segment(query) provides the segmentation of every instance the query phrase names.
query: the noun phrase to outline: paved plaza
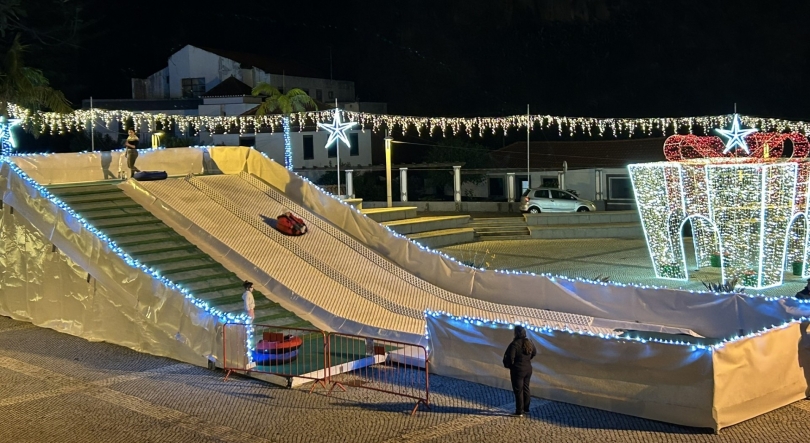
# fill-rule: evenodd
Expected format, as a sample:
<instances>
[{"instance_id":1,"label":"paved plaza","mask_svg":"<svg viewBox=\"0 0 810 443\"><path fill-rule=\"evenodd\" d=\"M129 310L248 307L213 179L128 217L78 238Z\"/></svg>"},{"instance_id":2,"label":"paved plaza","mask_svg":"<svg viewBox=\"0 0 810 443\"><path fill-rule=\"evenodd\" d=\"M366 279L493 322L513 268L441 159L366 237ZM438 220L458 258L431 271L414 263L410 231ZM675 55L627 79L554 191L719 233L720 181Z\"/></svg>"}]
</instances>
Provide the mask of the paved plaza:
<instances>
[{"instance_id":1,"label":"paved plaza","mask_svg":"<svg viewBox=\"0 0 810 443\"><path fill-rule=\"evenodd\" d=\"M646 242L643 238L635 239L612 238L592 239L541 239L482 241L441 248L443 252L465 262L489 269L504 269L592 279L606 277L615 282L621 283L685 289L700 291L705 289L701 281L718 283L721 279L719 268L706 268L696 269L691 241L684 241L684 247L689 265L689 281L666 280L655 277ZM783 285L763 290L746 289L744 293L774 296L792 296L806 285L805 280L786 271Z\"/></svg>"},{"instance_id":2,"label":"paved plaza","mask_svg":"<svg viewBox=\"0 0 810 443\"><path fill-rule=\"evenodd\" d=\"M239 376L223 381L223 373L144 354L106 343L95 343L0 316L0 442L399 442L536 441L572 442L589 441L634 442L800 442L810 433L810 401L801 401L713 434L710 430L687 428L556 402L534 399L530 416L519 418L508 417L514 406L511 392L433 375L430 380L432 410L421 409L413 416L408 415L414 403L406 399L356 387L328 396L321 387L308 394L309 384L292 390ZM602 275L618 282L678 286L653 277L645 243L638 239L583 240L518 240L481 242L442 248L446 253L491 269L511 269L594 278ZM784 286L764 291L772 295L792 294L802 286L801 279L793 276ZM703 287L697 280L683 285L694 290ZM716 277L703 270L706 281Z\"/></svg>"}]
</instances>

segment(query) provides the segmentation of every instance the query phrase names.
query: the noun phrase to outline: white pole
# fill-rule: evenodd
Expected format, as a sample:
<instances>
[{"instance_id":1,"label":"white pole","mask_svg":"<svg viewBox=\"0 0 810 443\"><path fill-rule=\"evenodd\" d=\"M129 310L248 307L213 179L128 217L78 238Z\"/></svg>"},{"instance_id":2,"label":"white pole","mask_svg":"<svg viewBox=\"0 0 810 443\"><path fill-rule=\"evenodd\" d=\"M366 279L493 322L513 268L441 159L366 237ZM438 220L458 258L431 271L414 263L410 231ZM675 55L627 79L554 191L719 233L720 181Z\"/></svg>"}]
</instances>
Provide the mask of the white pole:
<instances>
[{"instance_id":1,"label":"white pole","mask_svg":"<svg viewBox=\"0 0 810 443\"><path fill-rule=\"evenodd\" d=\"M91 95L90 100L91 122L90 121L91 133L91 152L94 152L94 118L93 99Z\"/></svg>"},{"instance_id":2,"label":"white pole","mask_svg":"<svg viewBox=\"0 0 810 443\"><path fill-rule=\"evenodd\" d=\"M390 135L389 129L387 130L385 140L386 169L386 181L387 203L387 207L392 207L392 187L391 164L391 147L393 139Z\"/></svg>"},{"instance_id":3,"label":"white pole","mask_svg":"<svg viewBox=\"0 0 810 443\"><path fill-rule=\"evenodd\" d=\"M336 139L337 166L337 179L338 189L337 187L338 196L342 196L341 191L340 168L340 153L339 149L340 145L340 138ZM336 97L335 100L336 113L340 112L338 108L338 102Z\"/></svg>"},{"instance_id":4,"label":"white pole","mask_svg":"<svg viewBox=\"0 0 810 443\"><path fill-rule=\"evenodd\" d=\"M338 189L337 187L338 196L342 198L341 190L340 169L340 155L339 153L340 141L338 138L336 141L337 163L337 181Z\"/></svg>"},{"instance_id":5,"label":"white pole","mask_svg":"<svg viewBox=\"0 0 810 443\"><path fill-rule=\"evenodd\" d=\"M531 123L530 110L530 106L531 105L527 104L527 188L531 188L530 167L530 135Z\"/></svg>"}]
</instances>

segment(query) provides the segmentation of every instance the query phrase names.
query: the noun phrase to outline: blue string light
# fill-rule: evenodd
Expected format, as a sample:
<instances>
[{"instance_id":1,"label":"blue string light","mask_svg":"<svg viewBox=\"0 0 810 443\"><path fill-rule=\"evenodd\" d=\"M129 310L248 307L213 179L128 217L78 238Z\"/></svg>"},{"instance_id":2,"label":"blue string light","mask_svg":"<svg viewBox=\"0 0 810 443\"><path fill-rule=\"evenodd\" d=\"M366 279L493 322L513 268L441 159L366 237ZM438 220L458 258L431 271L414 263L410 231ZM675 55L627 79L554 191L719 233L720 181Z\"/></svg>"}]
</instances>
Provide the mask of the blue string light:
<instances>
[{"instance_id":1,"label":"blue string light","mask_svg":"<svg viewBox=\"0 0 810 443\"><path fill-rule=\"evenodd\" d=\"M722 339L717 343L708 345L700 343L689 342L688 339L670 340L652 337L645 338L614 334L595 333L592 331L567 328L555 328L547 326L538 326L522 322L509 322L498 319L494 320L467 316L456 316L443 311L425 310L425 315L435 318L446 318L451 320L481 327L498 328L506 327L512 330L517 324L527 329L541 334L560 333L593 337L608 340L616 340L624 342L649 343L655 343L679 346L688 346L695 350L705 350L713 352L722 348L728 344L742 340L761 336L766 333L774 330L783 329L795 324L808 321L809 317L802 317L777 325L773 325L750 333ZM426 328L425 339L429 342L430 338Z\"/></svg>"}]
</instances>

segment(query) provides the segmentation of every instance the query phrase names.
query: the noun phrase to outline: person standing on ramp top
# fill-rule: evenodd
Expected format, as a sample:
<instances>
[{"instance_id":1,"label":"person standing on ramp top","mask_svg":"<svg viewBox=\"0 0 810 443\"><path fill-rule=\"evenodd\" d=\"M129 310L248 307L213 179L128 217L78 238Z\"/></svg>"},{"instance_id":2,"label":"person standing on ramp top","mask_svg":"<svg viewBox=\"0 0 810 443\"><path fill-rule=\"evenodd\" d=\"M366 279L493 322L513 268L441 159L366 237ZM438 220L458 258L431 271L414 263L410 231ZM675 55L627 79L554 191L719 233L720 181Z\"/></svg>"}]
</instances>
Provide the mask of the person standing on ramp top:
<instances>
[{"instance_id":1,"label":"person standing on ramp top","mask_svg":"<svg viewBox=\"0 0 810 443\"><path fill-rule=\"evenodd\" d=\"M125 143L126 151L127 165L130 170L130 177L133 177L136 172L140 172L140 170L135 166L135 162L138 156L137 147L138 149L139 140L134 130L129 128L128 132L128 136Z\"/></svg>"},{"instance_id":2,"label":"person standing on ramp top","mask_svg":"<svg viewBox=\"0 0 810 443\"><path fill-rule=\"evenodd\" d=\"M514 338L507 348L503 358L503 365L510 370L510 375L516 406L514 416L520 417L529 412L531 397L530 386L530 382L532 374L532 368L531 359L535 357L537 353L535 346L527 337L525 328L517 325L514 329Z\"/></svg>"}]
</instances>

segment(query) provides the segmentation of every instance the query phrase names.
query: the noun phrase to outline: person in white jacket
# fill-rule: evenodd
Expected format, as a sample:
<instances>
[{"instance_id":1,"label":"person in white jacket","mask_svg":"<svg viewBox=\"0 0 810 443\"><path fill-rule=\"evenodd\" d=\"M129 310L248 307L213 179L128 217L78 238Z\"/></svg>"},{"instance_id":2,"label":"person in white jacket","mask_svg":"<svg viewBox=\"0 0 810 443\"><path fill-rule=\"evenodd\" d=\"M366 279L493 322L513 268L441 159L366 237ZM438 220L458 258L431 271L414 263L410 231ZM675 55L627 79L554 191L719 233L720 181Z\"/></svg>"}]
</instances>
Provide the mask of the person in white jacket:
<instances>
[{"instance_id":1,"label":"person in white jacket","mask_svg":"<svg viewBox=\"0 0 810 443\"><path fill-rule=\"evenodd\" d=\"M244 281L243 286L245 290L242 297L244 301L244 306L247 313L251 320L255 319L255 315L254 311L255 307L255 301L252 293L253 289L253 283L248 281Z\"/></svg>"}]
</instances>

